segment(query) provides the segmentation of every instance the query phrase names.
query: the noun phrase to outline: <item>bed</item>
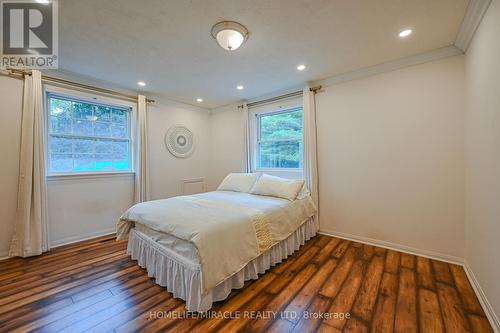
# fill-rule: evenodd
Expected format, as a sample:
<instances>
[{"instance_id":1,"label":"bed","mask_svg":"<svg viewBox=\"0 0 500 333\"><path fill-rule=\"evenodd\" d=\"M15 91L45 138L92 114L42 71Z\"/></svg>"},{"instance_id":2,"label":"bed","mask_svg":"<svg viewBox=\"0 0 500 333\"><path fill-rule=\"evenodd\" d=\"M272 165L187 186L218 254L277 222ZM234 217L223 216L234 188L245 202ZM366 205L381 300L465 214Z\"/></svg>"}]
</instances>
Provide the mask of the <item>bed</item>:
<instances>
[{"instance_id":1,"label":"bed","mask_svg":"<svg viewBox=\"0 0 500 333\"><path fill-rule=\"evenodd\" d=\"M128 239L128 254L155 279L156 283L164 287L176 297L186 300L187 311L205 312L211 308L213 302L226 299L232 289L242 288L245 281L258 278L258 275L285 259L316 234L318 227L315 220L316 208L310 196L305 195L293 200L241 192L218 190L217 191L145 202L135 205L122 215L117 228L117 239Z\"/></svg>"}]
</instances>

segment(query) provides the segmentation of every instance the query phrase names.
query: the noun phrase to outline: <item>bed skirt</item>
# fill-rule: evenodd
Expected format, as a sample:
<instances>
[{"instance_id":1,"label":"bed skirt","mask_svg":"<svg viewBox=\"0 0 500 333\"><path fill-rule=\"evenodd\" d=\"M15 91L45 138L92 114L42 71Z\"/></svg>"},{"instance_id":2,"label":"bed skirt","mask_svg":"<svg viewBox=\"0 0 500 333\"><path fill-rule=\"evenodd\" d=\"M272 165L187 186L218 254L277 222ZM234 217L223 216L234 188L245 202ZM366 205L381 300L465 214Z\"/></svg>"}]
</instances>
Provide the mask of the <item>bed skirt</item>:
<instances>
[{"instance_id":1,"label":"bed skirt","mask_svg":"<svg viewBox=\"0 0 500 333\"><path fill-rule=\"evenodd\" d=\"M258 274L262 274L271 267L281 262L289 256L308 240L317 234L317 226L312 218L305 221L296 231L283 241L279 242L250 262L241 270L219 284L207 294L203 295L201 285L201 273L200 266L196 263L189 261L178 255L173 251L160 245L144 234L133 229L129 236L127 252L133 260L137 260L139 265L147 270L149 277L154 277L157 284L164 287L176 297L186 301L186 310L202 312L210 310L213 302L226 299L230 293L232 289L239 289L243 287L245 281L258 278Z\"/></svg>"}]
</instances>

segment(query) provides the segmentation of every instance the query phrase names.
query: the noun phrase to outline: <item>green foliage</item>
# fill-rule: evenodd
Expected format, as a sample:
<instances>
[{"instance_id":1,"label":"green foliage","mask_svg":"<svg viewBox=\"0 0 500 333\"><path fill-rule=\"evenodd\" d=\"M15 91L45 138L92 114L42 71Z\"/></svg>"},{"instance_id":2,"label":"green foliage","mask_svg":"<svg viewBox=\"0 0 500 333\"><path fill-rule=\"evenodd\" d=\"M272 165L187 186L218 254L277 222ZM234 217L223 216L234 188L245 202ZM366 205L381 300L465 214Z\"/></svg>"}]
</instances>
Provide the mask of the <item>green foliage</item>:
<instances>
[{"instance_id":1,"label":"green foliage","mask_svg":"<svg viewBox=\"0 0 500 333\"><path fill-rule=\"evenodd\" d=\"M259 166L263 168L298 168L302 167L302 141L303 137L302 122L302 109L293 111L261 116L260 119L260 136L259 159Z\"/></svg>"}]
</instances>

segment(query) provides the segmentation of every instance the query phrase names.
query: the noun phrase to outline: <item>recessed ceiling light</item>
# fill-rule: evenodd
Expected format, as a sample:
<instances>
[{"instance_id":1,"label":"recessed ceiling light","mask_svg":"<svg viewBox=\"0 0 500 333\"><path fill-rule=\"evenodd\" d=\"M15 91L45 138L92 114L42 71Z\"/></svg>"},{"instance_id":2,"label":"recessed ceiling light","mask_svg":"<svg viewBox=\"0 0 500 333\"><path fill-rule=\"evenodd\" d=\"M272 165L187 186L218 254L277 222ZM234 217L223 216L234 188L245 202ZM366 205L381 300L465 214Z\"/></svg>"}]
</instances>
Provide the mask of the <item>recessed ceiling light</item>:
<instances>
[{"instance_id":1,"label":"recessed ceiling light","mask_svg":"<svg viewBox=\"0 0 500 333\"><path fill-rule=\"evenodd\" d=\"M220 46L226 50L233 51L237 49L245 42L248 37L248 30L244 26L239 23L231 21L224 21L216 24L212 27L211 34L213 38L217 41Z\"/></svg>"},{"instance_id":2,"label":"recessed ceiling light","mask_svg":"<svg viewBox=\"0 0 500 333\"><path fill-rule=\"evenodd\" d=\"M37 0L35 1L39 3L46 4L50 2L47 0Z\"/></svg>"},{"instance_id":3,"label":"recessed ceiling light","mask_svg":"<svg viewBox=\"0 0 500 333\"><path fill-rule=\"evenodd\" d=\"M403 38L407 37L412 34L413 31L411 29L407 29L405 30L404 30L399 33L399 37Z\"/></svg>"},{"instance_id":4,"label":"recessed ceiling light","mask_svg":"<svg viewBox=\"0 0 500 333\"><path fill-rule=\"evenodd\" d=\"M146 86L146 83L142 81L138 81L137 84L140 86Z\"/></svg>"},{"instance_id":5,"label":"recessed ceiling light","mask_svg":"<svg viewBox=\"0 0 500 333\"><path fill-rule=\"evenodd\" d=\"M298 65L297 68L297 70L301 71L305 69L307 67L304 65Z\"/></svg>"},{"instance_id":6,"label":"recessed ceiling light","mask_svg":"<svg viewBox=\"0 0 500 333\"><path fill-rule=\"evenodd\" d=\"M244 88L244 86L243 85L240 85L236 86L236 89L239 90L243 90Z\"/></svg>"},{"instance_id":7,"label":"recessed ceiling light","mask_svg":"<svg viewBox=\"0 0 500 333\"><path fill-rule=\"evenodd\" d=\"M195 100L199 103L203 102L203 99L202 98L198 98Z\"/></svg>"}]
</instances>

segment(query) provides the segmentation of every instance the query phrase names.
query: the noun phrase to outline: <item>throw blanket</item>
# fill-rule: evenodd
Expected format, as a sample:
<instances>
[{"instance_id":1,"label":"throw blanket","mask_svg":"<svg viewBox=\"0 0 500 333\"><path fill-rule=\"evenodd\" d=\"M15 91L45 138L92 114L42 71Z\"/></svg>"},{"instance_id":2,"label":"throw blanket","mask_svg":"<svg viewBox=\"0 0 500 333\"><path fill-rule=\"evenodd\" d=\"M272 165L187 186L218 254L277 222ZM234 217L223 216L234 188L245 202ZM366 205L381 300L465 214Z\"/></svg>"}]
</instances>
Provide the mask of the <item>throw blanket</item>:
<instances>
[{"instance_id":1,"label":"throw blanket","mask_svg":"<svg viewBox=\"0 0 500 333\"><path fill-rule=\"evenodd\" d=\"M194 244L198 251L202 274L202 289L205 293L227 278L240 270L250 261L273 245L273 240L270 233L266 215L262 212L246 205L218 200L213 200L208 197L201 197L196 196L183 196L140 203L132 207L122 215L117 227L117 239L126 239L135 222L142 224L153 230L170 234Z\"/></svg>"}]
</instances>

